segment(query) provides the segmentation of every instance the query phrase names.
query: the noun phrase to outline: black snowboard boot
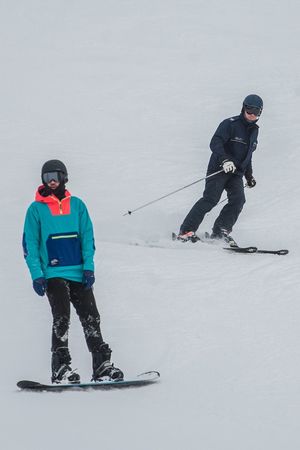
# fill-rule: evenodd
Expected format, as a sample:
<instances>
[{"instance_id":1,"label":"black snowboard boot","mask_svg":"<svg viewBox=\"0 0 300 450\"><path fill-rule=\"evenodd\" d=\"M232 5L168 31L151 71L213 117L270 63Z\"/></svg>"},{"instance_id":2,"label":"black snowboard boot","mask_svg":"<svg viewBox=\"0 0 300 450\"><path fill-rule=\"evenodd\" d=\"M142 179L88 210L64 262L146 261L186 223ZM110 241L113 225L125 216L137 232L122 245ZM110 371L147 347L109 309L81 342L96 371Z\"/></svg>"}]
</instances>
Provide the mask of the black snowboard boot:
<instances>
[{"instance_id":1,"label":"black snowboard boot","mask_svg":"<svg viewBox=\"0 0 300 450\"><path fill-rule=\"evenodd\" d=\"M99 352L93 352L92 354L93 372L92 381L98 382L105 381L119 381L123 380L124 376L122 371L114 366L110 361L111 354L111 350L107 344L103 343L100 347Z\"/></svg>"},{"instance_id":2,"label":"black snowboard boot","mask_svg":"<svg viewBox=\"0 0 300 450\"><path fill-rule=\"evenodd\" d=\"M71 359L68 348L66 347L61 347L52 353L52 377L51 379L52 383L61 384L72 383L80 383L80 375L74 370L70 367Z\"/></svg>"}]
</instances>

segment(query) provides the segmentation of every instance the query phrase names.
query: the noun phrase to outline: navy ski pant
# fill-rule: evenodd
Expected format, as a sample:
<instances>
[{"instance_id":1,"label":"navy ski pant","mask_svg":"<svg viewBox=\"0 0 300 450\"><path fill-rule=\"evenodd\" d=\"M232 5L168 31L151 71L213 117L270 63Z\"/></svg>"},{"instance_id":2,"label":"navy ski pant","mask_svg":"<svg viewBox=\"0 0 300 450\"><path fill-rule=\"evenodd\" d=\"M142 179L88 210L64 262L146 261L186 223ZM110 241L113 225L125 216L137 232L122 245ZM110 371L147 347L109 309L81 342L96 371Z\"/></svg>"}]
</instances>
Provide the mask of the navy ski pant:
<instances>
[{"instance_id":1,"label":"navy ski pant","mask_svg":"<svg viewBox=\"0 0 300 450\"><path fill-rule=\"evenodd\" d=\"M52 352L56 351L60 348L68 348L68 335L70 320L70 305L73 305L80 320L82 325L87 345L90 352L98 352L103 341L100 328L100 316L96 304L92 289L85 289L82 283L68 280L61 278L51 278L47 280L47 291L46 291L51 308L53 318L52 335Z\"/></svg>"},{"instance_id":2,"label":"navy ski pant","mask_svg":"<svg viewBox=\"0 0 300 450\"><path fill-rule=\"evenodd\" d=\"M205 190L201 199L196 202L184 220L180 228L180 232L192 231L196 231L206 215L212 208L216 206L219 201L224 190L227 192L228 202L221 211L213 226L213 232L218 234L222 228L230 232L231 232L234 225L237 220L245 202L244 188L243 183L243 179L240 175L220 173L206 180Z\"/></svg>"}]
</instances>

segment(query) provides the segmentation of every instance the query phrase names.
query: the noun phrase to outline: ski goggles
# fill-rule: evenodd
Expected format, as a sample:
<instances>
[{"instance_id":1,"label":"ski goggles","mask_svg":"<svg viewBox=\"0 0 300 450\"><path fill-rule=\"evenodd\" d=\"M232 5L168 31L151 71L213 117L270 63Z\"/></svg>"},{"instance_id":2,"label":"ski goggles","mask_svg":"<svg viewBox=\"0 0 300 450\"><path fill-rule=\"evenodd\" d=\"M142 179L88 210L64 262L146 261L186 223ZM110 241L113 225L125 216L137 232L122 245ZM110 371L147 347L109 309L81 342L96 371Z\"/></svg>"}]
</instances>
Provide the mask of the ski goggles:
<instances>
[{"instance_id":1,"label":"ski goggles","mask_svg":"<svg viewBox=\"0 0 300 450\"><path fill-rule=\"evenodd\" d=\"M245 110L247 114L252 114L258 117L261 113L261 109L256 107L246 106L245 105Z\"/></svg>"},{"instance_id":2,"label":"ski goggles","mask_svg":"<svg viewBox=\"0 0 300 450\"><path fill-rule=\"evenodd\" d=\"M60 172L56 171L54 172L47 172L42 175L42 179L44 183L48 184L49 183L53 180L53 181L58 182L60 183L62 178L62 174Z\"/></svg>"}]
</instances>

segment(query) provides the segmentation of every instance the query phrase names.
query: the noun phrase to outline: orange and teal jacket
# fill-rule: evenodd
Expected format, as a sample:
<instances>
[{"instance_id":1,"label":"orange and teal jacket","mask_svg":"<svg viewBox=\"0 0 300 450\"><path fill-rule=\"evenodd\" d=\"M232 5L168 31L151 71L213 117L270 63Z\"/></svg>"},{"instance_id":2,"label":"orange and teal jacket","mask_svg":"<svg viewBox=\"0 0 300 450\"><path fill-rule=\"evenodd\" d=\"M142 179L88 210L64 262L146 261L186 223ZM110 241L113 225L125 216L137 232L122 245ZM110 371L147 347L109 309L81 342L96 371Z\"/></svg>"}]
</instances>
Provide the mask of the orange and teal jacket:
<instances>
[{"instance_id":1,"label":"orange and teal jacket","mask_svg":"<svg viewBox=\"0 0 300 450\"><path fill-rule=\"evenodd\" d=\"M94 254L95 250L94 241L93 226L86 207L82 200L72 196L67 190L65 193L66 197L60 201L55 195L41 196L43 185L37 191L35 200L27 210L24 227L23 240L23 246L24 256L33 280L40 277L50 278L59 277L75 281L82 282L83 270L94 270Z\"/></svg>"}]
</instances>

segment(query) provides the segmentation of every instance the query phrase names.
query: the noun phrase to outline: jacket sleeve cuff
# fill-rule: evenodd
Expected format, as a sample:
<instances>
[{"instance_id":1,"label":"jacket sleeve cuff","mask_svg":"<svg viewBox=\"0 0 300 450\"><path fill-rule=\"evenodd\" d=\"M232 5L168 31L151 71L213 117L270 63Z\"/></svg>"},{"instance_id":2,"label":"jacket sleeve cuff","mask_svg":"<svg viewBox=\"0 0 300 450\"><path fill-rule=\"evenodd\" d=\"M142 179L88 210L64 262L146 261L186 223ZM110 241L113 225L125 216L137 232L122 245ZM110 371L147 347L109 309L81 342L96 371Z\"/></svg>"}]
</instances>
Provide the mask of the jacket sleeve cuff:
<instances>
[{"instance_id":1,"label":"jacket sleeve cuff","mask_svg":"<svg viewBox=\"0 0 300 450\"><path fill-rule=\"evenodd\" d=\"M45 277L44 272L43 274L42 270L34 269L36 270L32 270L31 273L32 280L34 280L41 277Z\"/></svg>"},{"instance_id":2,"label":"jacket sleeve cuff","mask_svg":"<svg viewBox=\"0 0 300 450\"><path fill-rule=\"evenodd\" d=\"M93 262L85 262L83 265L83 270L89 270L94 272L95 269L94 264Z\"/></svg>"}]
</instances>

